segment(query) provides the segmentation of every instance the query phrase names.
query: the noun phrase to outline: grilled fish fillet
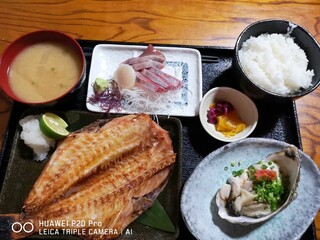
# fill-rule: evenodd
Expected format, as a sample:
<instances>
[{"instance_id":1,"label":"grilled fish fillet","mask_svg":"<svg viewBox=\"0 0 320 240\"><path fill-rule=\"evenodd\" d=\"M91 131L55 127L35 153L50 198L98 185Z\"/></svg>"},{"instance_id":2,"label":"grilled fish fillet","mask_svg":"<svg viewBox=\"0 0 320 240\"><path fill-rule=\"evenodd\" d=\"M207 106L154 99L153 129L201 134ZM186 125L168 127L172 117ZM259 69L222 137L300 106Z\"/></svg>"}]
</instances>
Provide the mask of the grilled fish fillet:
<instances>
[{"instance_id":1,"label":"grilled fish fillet","mask_svg":"<svg viewBox=\"0 0 320 240\"><path fill-rule=\"evenodd\" d=\"M103 165L106 166L122 156L144 146L149 143L152 138L157 135L160 129L156 128L154 122L146 115L130 115L118 118L107 123L101 127L96 123L87 127L82 130L69 135L64 141L60 143L56 150L51 157L50 161L47 165L32 189L24 205L24 210L27 214L31 214L37 211L46 205L54 201L60 197L72 186L82 179L98 170L99 167Z\"/></svg>"},{"instance_id":2,"label":"grilled fish fillet","mask_svg":"<svg viewBox=\"0 0 320 240\"><path fill-rule=\"evenodd\" d=\"M22 223L32 222L34 227L31 233L20 232L12 234L12 239L19 239L41 230L41 222L50 221L64 221L70 223L67 228L81 230L81 237L87 239L109 239L117 237L124 228L151 206L158 195L163 189L167 183L176 158L168 132L163 129L146 115L130 115L117 118L107 123L96 122L72 134L60 143L44 170L38 179L25 202L24 212L14 219ZM85 222L86 226L71 225L72 220L80 219ZM99 226L89 226L89 222L97 222ZM61 229L67 226L52 226L52 229ZM112 229L112 233L106 234L103 229Z\"/></svg>"}]
</instances>

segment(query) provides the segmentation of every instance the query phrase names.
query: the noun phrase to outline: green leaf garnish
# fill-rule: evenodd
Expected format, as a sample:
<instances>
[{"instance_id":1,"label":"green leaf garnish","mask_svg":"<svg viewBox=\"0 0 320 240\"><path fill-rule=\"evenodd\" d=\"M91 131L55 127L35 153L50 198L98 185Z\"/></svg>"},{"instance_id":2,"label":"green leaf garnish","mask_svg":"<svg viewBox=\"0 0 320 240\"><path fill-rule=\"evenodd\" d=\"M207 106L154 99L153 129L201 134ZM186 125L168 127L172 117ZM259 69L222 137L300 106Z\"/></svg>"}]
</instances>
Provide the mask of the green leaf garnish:
<instances>
[{"instance_id":1,"label":"green leaf garnish","mask_svg":"<svg viewBox=\"0 0 320 240\"><path fill-rule=\"evenodd\" d=\"M167 214L165 210L157 199L156 199L152 207L146 211L140 216L136 219L136 221L145 225L158 229L169 232L175 232L176 230L170 218Z\"/></svg>"}]
</instances>

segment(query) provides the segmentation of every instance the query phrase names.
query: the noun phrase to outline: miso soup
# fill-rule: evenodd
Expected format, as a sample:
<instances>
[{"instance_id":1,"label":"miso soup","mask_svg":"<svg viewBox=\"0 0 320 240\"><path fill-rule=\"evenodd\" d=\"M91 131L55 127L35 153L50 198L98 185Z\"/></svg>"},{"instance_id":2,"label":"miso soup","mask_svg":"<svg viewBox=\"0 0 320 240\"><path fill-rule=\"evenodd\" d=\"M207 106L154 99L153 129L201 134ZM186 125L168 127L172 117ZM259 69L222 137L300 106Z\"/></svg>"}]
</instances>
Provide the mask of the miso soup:
<instances>
[{"instance_id":1,"label":"miso soup","mask_svg":"<svg viewBox=\"0 0 320 240\"><path fill-rule=\"evenodd\" d=\"M72 88L79 79L82 69L81 59L68 47L58 43L50 42L41 42L33 45L27 48L17 55L12 64L9 71L9 83L15 95L23 100L34 103L50 101L62 95Z\"/></svg>"}]
</instances>

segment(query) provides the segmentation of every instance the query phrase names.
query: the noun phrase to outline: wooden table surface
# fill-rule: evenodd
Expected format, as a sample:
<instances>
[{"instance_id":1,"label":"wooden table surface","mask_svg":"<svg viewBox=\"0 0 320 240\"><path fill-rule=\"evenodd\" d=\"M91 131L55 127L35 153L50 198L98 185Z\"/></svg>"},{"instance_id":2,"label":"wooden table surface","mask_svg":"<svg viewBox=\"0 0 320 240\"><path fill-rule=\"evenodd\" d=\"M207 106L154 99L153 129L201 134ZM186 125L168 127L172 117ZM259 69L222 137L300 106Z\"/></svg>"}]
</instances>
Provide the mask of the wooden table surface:
<instances>
[{"instance_id":1,"label":"wooden table surface","mask_svg":"<svg viewBox=\"0 0 320 240\"><path fill-rule=\"evenodd\" d=\"M287 19L306 28L320 43L320 0L294 0L290 1L262 0L220 0L210 1L146 0L142 1L128 0L115 1L91 0L0 0L0 52L14 40L25 33L41 29L49 29L61 31L77 39L86 39L131 42L143 42L148 43L215 46L233 47L239 34L247 25L260 19L275 18ZM299 122L304 152L313 158L316 163L320 168L320 103L320 87L316 91L296 101ZM0 147L5 132L12 102L0 91ZM318 239L320 239L320 212L315 220Z\"/></svg>"}]
</instances>

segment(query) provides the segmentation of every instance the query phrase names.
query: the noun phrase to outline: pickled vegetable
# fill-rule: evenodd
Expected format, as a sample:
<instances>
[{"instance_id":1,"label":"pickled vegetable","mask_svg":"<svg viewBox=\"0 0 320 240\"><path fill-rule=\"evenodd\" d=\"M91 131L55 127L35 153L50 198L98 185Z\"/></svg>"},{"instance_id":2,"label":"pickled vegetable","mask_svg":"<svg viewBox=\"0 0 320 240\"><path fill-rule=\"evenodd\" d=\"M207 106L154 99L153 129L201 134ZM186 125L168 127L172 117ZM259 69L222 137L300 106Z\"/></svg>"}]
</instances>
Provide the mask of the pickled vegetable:
<instances>
[{"instance_id":1,"label":"pickled vegetable","mask_svg":"<svg viewBox=\"0 0 320 240\"><path fill-rule=\"evenodd\" d=\"M241 120L237 112L234 108L231 103L223 101L215 103L212 103L210 106L207 114L208 122L214 124L217 131L221 132L221 133L227 137L230 137L235 135L242 131L246 128L246 124Z\"/></svg>"}]
</instances>

